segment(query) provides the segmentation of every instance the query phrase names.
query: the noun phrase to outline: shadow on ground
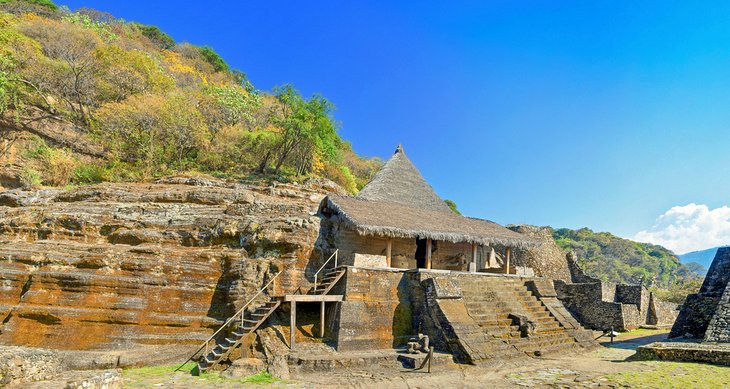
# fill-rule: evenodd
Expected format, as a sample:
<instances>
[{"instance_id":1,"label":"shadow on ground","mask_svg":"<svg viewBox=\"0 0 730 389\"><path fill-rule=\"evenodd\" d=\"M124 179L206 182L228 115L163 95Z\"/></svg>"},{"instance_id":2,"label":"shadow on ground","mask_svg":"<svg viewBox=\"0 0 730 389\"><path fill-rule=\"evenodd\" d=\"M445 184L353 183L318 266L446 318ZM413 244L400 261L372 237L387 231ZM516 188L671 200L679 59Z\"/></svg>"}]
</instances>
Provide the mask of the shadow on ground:
<instances>
[{"instance_id":1,"label":"shadow on ground","mask_svg":"<svg viewBox=\"0 0 730 389\"><path fill-rule=\"evenodd\" d=\"M615 348L629 350L635 350L640 346L656 342L666 341L667 339L668 333L664 333L647 335L645 336L639 336L624 340L616 340L612 343L608 341L601 342L601 345L608 348Z\"/></svg>"}]
</instances>

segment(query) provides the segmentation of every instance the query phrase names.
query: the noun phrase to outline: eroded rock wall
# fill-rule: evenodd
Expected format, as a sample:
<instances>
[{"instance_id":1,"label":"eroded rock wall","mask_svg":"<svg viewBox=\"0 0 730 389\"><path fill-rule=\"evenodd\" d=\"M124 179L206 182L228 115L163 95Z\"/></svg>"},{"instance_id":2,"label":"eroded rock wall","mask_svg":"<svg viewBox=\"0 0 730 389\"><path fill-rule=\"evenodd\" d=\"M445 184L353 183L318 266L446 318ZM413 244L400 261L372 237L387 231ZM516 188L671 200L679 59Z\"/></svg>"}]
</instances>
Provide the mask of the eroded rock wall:
<instances>
[{"instance_id":1,"label":"eroded rock wall","mask_svg":"<svg viewBox=\"0 0 730 389\"><path fill-rule=\"evenodd\" d=\"M539 246L527 249L514 249L514 264L532 268L536 276L556 280L561 280L567 282L571 282L571 273L566 258L566 254L555 242L552 236L552 229L548 227L539 227L527 225L521 225L517 226L507 226L512 230L525 235L541 243Z\"/></svg>"},{"instance_id":2,"label":"eroded rock wall","mask_svg":"<svg viewBox=\"0 0 730 389\"><path fill-rule=\"evenodd\" d=\"M308 266L319 231L319 218L312 214L326 192L337 188L316 182L301 185L256 183L236 184L207 179L173 178L147 184L105 184L68 190L11 191L0 194L0 344L67 349L118 349L143 344L199 343L278 271L287 270L274 283L277 293L290 291L306 281L303 270Z\"/></svg>"}]
</instances>

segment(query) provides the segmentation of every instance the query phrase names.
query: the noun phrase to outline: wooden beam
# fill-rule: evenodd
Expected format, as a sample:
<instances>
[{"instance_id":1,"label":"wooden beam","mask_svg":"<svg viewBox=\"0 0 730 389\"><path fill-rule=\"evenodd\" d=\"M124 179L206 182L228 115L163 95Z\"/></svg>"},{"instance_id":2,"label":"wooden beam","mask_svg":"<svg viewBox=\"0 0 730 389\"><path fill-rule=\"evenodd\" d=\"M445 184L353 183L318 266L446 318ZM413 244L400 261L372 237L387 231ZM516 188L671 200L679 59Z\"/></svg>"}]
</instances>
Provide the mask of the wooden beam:
<instances>
[{"instance_id":1,"label":"wooden beam","mask_svg":"<svg viewBox=\"0 0 730 389\"><path fill-rule=\"evenodd\" d=\"M295 347L295 343L296 323L296 300L292 300L290 304L291 305L290 314L290 350L294 351Z\"/></svg>"},{"instance_id":2,"label":"wooden beam","mask_svg":"<svg viewBox=\"0 0 730 389\"><path fill-rule=\"evenodd\" d=\"M477 268L477 244L473 243L471 245L472 252L471 261L469 265L469 272L476 272Z\"/></svg>"},{"instance_id":3,"label":"wooden beam","mask_svg":"<svg viewBox=\"0 0 730 389\"><path fill-rule=\"evenodd\" d=\"M505 270L505 274L510 274L509 270L510 266L510 261L511 249L510 247L506 247L505 251L506 265Z\"/></svg>"},{"instance_id":4,"label":"wooden beam","mask_svg":"<svg viewBox=\"0 0 730 389\"><path fill-rule=\"evenodd\" d=\"M386 258L387 264L388 267L392 267L392 238L387 238Z\"/></svg>"},{"instance_id":5,"label":"wooden beam","mask_svg":"<svg viewBox=\"0 0 730 389\"><path fill-rule=\"evenodd\" d=\"M334 302L343 301L343 295L284 295L284 302L323 302Z\"/></svg>"},{"instance_id":6,"label":"wooden beam","mask_svg":"<svg viewBox=\"0 0 730 389\"><path fill-rule=\"evenodd\" d=\"M426 267L426 269L431 269L432 267L432 241L429 237L427 240Z\"/></svg>"},{"instance_id":7,"label":"wooden beam","mask_svg":"<svg viewBox=\"0 0 730 389\"><path fill-rule=\"evenodd\" d=\"M321 302L320 311L320 338L324 338L325 330L325 302L323 301Z\"/></svg>"}]
</instances>

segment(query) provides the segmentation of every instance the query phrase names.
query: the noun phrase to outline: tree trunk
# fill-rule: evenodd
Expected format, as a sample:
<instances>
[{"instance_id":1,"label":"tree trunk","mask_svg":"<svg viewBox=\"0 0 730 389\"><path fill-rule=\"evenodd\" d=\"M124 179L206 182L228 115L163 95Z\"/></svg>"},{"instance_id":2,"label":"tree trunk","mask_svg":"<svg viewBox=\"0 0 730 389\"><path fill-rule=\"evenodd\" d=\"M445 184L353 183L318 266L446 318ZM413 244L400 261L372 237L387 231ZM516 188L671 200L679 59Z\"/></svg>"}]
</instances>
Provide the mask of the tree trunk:
<instances>
[{"instance_id":1,"label":"tree trunk","mask_svg":"<svg viewBox=\"0 0 730 389\"><path fill-rule=\"evenodd\" d=\"M265 154L259 165L255 171L255 172L259 174L263 174L264 173L269 160L271 155L271 151L270 150L265 153Z\"/></svg>"}]
</instances>

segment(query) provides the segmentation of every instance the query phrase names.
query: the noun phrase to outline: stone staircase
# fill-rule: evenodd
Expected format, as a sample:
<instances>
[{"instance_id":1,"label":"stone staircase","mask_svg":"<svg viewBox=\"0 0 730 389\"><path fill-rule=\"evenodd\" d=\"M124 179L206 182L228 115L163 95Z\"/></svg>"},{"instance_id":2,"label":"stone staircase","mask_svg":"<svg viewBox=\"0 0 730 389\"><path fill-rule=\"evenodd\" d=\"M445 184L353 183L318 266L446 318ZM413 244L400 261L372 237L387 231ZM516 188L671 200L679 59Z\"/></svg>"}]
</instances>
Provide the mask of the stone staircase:
<instances>
[{"instance_id":1,"label":"stone staircase","mask_svg":"<svg viewBox=\"0 0 730 389\"><path fill-rule=\"evenodd\" d=\"M480 277L480 280L462 280L461 285L463 296L468 313L479 325L486 334L503 341L513 346L517 349L529 355L541 355L578 349L580 345L569 330L563 327L547 308L527 287L523 279L507 277ZM518 323L511 314L524 316L530 321L536 324L536 331L531 334L523 334Z\"/></svg>"}]
</instances>

